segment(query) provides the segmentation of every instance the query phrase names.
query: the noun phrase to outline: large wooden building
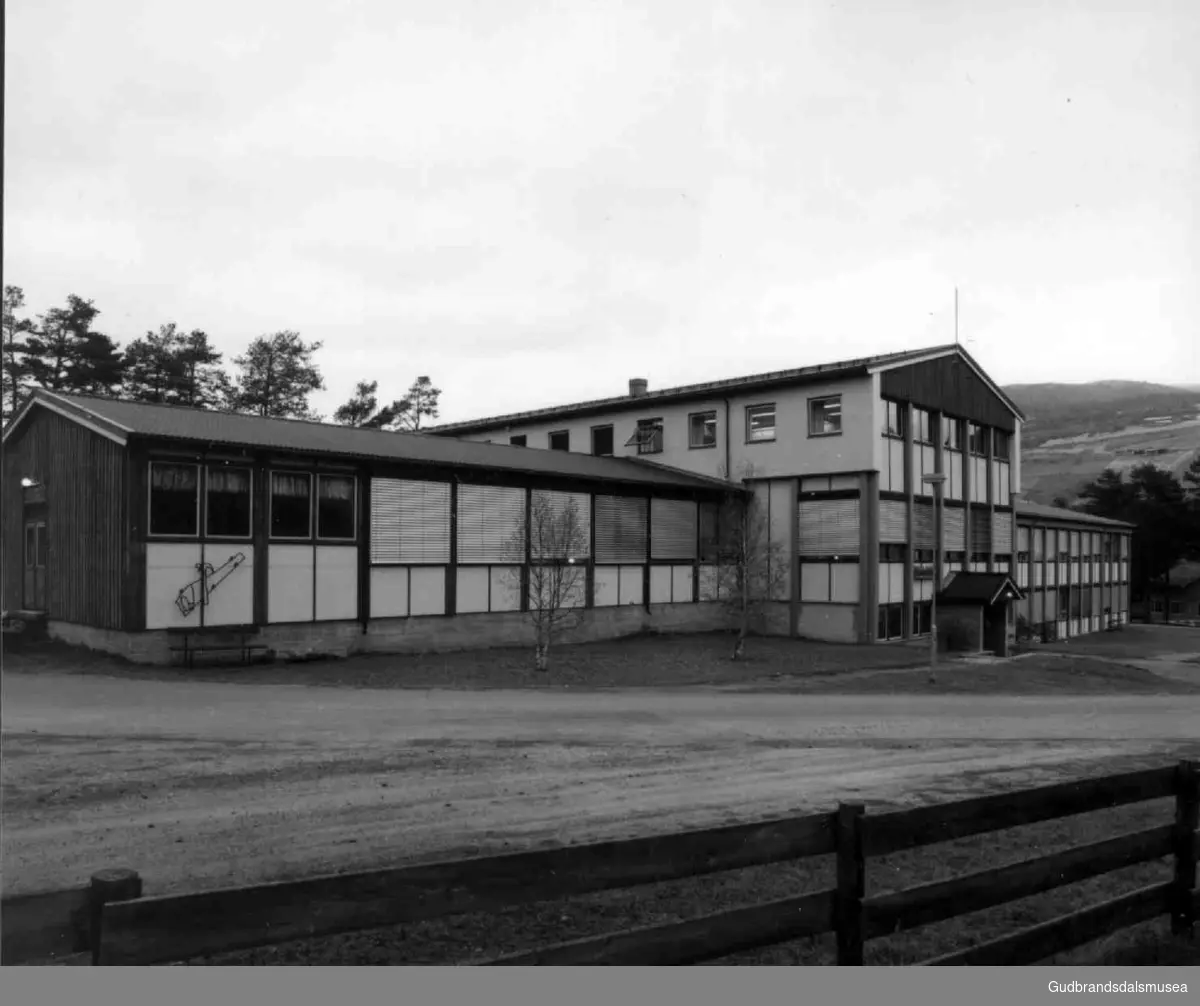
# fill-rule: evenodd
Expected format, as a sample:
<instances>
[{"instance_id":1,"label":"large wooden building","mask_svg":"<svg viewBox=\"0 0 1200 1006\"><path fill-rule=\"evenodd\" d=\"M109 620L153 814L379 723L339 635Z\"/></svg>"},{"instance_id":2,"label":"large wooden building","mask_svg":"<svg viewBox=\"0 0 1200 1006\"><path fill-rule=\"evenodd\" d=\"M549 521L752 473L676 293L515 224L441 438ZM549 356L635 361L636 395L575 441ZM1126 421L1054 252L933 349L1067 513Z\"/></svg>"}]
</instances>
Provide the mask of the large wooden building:
<instances>
[{"instance_id":1,"label":"large wooden building","mask_svg":"<svg viewBox=\"0 0 1200 1006\"><path fill-rule=\"evenodd\" d=\"M912 639L929 633L935 557L935 490L929 476L944 475L941 580L1005 572L1020 586L985 615L1015 635L1019 617L1046 634L1064 638L1128 620L1129 525L1024 502L1020 498L1022 413L965 350L953 345L654 391L641 379L630 380L628 395L435 427L431 434L574 454L644 458L712 477L744 480L763 501L774 542L793 562L774 615L779 633L846 642ZM995 626L980 635L995 639Z\"/></svg>"},{"instance_id":2,"label":"large wooden building","mask_svg":"<svg viewBox=\"0 0 1200 1006\"><path fill-rule=\"evenodd\" d=\"M601 638L653 628L684 630L712 626L713 571L702 536L702 515L728 496L732 487L711 477L669 469L644 459L569 455L422 436L35 391L3 436L3 603L5 610L41 614L51 636L144 661L166 661L182 636L247 631L279 655L428 650L519 642L528 638L530 564L570 561L586 571L572 602L585 609L575 638ZM573 506L584 530L569 556L540 555L527 526L534 500L543 512Z\"/></svg>"}]
</instances>

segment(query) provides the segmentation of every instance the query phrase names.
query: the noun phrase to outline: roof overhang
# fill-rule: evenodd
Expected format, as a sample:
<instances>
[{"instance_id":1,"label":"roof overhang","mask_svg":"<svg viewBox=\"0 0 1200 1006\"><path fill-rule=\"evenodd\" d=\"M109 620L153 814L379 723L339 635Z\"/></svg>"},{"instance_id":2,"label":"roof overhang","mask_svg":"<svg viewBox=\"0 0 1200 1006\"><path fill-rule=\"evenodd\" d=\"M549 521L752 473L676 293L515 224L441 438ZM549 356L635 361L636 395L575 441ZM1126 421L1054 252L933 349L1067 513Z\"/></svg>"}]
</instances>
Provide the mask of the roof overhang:
<instances>
[{"instance_id":1,"label":"roof overhang","mask_svg":"<svg viewBox=\"0 0 1200 1006\"><path fill-rule=\"evenodd\" d=\"M3 432L2 442L5 446L36 408L43 408L66 418L122 446L126 444L133 431L112 420L100 416L81 406L64 400L47 389L34 389L30 397L12 419Z\"/></svg>"},{"instance_id":2,"label":"roof overhang","mask_svg":"<svg viewBox=\"0 0 1200 1006\"><path fill-rule=\"evenodd\" d=\"M1024 600L1025 594L1013 579L1007 574L964 572L957 572L949 583L938 593L938 604L947 606L962 605L980 605L988 607L1007 600Z\"/></svg>"}]
</instances>

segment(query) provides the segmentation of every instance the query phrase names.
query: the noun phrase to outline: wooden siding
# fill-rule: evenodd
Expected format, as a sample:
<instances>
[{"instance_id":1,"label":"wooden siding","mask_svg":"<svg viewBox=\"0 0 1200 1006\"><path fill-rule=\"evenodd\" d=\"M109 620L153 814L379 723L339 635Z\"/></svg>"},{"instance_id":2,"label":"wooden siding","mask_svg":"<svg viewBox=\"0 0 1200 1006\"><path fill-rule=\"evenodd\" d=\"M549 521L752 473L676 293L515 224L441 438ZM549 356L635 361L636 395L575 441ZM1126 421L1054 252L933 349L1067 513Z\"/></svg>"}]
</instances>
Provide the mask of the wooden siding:
<instances>
[{"instance_id":1,"label":"wooden siding","mask_svg":"<svg viewBox=\"0 0 1200 1006\"><path fill-rule=\"evenodd\" d=\"M1000 397L996 395L965 361L958 357L946 357L881 372L881 392L884 397L909 402L928 409L938 410L1011 432L1015 430L1015 417Z\"/></svg>"},{"instance_id":2,"label":"wooden siding","mask_svg":"<svg viewBox=\"0 0 1200 1006\"><path fill-rule=\"evenodd\" d=\"M23 532L23 499L20 478L30 477L45 484L49 552L47 566L47 606L50 619L112 629L126 628L123 607L127 553L127 501L124 448L46 409L36 409L21 432L4 446L3 525L3 606L17 608L22 606Z\"/></svg>"}]
</instances>

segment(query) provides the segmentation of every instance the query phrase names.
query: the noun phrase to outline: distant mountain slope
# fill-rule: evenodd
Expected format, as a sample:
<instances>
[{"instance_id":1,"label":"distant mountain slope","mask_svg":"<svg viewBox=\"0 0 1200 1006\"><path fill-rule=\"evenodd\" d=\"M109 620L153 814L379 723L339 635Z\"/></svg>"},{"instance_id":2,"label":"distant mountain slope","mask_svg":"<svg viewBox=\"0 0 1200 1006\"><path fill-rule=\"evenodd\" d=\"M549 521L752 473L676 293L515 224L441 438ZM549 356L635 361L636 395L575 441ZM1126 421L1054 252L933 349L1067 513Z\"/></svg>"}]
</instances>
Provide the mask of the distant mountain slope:
<instances>
[{"instance_id":1,"label":"distant mountain slope","mask_svg":"<svg viewBox=\"0 0 1200 1006\"><path fill-rule=\"evenodd\" d=\"M1073 498L1083 485L1097 477L1106 467L1125 468L1148 461L1180 473L1200 451L1200 389L1127 381L1104 381L1081 384L1015 384L1004 389L1025 413L1028 420L1022 431L1022 490L1035 502L1049 502L1057 495Z\"/></svg>"}]
</instances>

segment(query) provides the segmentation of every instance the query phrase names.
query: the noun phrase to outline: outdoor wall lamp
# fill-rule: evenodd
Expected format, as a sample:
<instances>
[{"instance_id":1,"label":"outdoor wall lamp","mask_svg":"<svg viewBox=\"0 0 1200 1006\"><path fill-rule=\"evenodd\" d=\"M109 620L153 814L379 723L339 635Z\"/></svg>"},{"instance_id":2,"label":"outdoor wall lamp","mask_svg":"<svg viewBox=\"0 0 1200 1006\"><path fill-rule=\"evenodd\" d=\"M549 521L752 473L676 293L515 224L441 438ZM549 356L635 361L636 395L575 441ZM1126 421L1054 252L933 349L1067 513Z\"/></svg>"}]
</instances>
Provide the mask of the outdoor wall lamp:
<instances>
[{"instance_id":1,"label":"outdoor wall lamp","mask_svg":"<svg viewBox=\"0 0 1200 1006\"><path fill-rule=\"evenodd\" d=\"M29 477L23 477L21 480L21 486L24 488L30 488L39 485L37 481Z\"/></svg>"}]
</instances>

